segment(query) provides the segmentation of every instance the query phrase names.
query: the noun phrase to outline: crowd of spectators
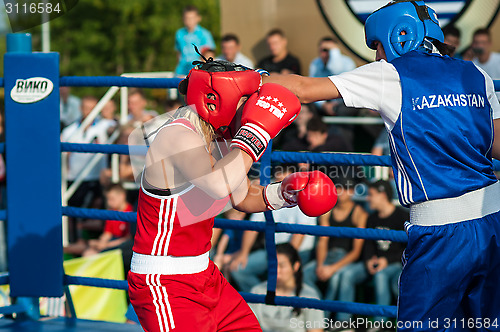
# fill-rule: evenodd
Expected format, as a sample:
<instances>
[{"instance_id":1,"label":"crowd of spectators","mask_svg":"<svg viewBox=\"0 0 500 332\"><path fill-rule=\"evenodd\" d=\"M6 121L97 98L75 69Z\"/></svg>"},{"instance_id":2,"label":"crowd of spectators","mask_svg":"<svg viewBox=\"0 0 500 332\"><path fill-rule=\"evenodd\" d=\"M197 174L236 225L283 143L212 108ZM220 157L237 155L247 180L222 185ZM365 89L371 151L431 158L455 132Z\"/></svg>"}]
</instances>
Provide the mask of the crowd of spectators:
<instances>
[{"instance_id":1,"label":"crowd of spectators","mask_svg":"<svg viewBox=\"0 0 500 332\"><path fill-rule=\"evenodd\" d=\"M402 268L400 259L404 248L403 244L383 240L375 241L281 233L276 233L275 240L277 245L278 273L276 296L296 296L345 301L364 301L384 305L394 304L397 297L397 281ZM332 210L318 218L307 217L297 207L272 211L275 222L330 227L347 227L403 230L403 224L409 217L407 210L395 204L392 178L387 181L368 178L362 168L345 169L304 163L296 165L274 165L274 180L279 181L294 171L319 169L331 176L337 186L338 202ZM341 100L331 100L303 106L297 119L274 139L273 148L289 151L330 152L371 152L377 155L390 155L389 140L381 125L365 127L342 124L327 124L327 120L337 116L379 116L372 111L347 108ZM141 89L130 89L128 96L128 118L125 124L119 122L115 100L110 100L92 121L85 121L99 101L93 96L76 97L68 87L60 87L61 141L77 143L108 143L127 144L131 132L160 113L170 113L182 105L182 100L166 100L162 110L153 110L146 94ZM121 155L118 161L118 183L114 183L110 157L92 154L68 153L67 158L67 179L69 188L76 182L78 186L67 202L69 206L100 208L126 212L134 211L138 193L129 156ZM263 232L214 229L211 257L230 282L240 291L262 294L266 293L267 259ZM175 48L179 56L179 63L175 71L178 76L186 75L192 67L192 61L201 58L191 45L196 44L203 56L239 63L253 69L255 63L242 53L239 36L232 33L222 36L219 56L211 33L199 25L201 17L196 7L187 5L183 13L184 27L177 31ZM126 272L129 267L135 229L130 224L112 220L102 221L73 218L69 220L70 242L63 250L70 257L94 255L107 250L121 249ZM259 304L251 306L265 331L292 331L291 319L306 321L323 321L324 317L345 321L353 317L348 313L335 313L287 307L275 307ZM318 56L308 65L310 77L326 77L355 69L355 62L342 52L335 38L327 36L318 40ZM274 28L265 37L270 54L258 61L257 67L273 72L302 74L300 60L289 52L285 32ZM473 62L495 79L500 79L500 54L492 51L491 35L487 29L479 29L474 34L471 46L456 56ZM264 213L248 214L229 209L222 217L235 220L265 221ZM455 26L444 28L446 42L458 48L460 44L460 32ZM0 154L0 203L5 209L5 167L3 158ZM0 249L0 270L5 269L6 263ZM3 127L0 123L0 141L3 141ZM324 330L319 327L302 330L319 331ZM374 317L375 320L387 320L387 317ZM359 136L365 144L358 147Z\"/></svg>"}]
</instances>

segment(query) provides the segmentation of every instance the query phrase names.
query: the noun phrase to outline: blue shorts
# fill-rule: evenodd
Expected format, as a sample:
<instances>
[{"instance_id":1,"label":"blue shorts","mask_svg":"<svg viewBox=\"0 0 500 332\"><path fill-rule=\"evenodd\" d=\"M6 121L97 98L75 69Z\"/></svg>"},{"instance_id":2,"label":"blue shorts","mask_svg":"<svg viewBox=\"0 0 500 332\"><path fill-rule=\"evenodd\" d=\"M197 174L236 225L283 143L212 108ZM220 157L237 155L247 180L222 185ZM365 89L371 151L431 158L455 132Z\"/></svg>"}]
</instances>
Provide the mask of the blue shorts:
<instances>
[{"instance_id":1,"label":"blue shorts","mask_svg":"<svg viewBox=\"0 0 500 332\"><path fill-rule=\"evenodd\" d=\"M407 223L406 227L409 238L408 245L403 255L403 270L400 277L398 307L398 331L500 331L500 211L478 219L438 226L420 226Z\"/></svg>"}]
</instances>

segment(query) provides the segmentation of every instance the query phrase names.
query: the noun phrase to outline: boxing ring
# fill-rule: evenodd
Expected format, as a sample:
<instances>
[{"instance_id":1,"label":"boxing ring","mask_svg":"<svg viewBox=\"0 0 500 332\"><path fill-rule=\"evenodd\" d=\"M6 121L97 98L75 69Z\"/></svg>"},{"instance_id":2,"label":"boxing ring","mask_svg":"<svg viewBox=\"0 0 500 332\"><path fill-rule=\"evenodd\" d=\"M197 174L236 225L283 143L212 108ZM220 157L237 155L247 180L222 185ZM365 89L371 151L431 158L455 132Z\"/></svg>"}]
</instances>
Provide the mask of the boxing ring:
<instances>
[{"instance_id":1,"label":"boxing ring","mask_svg":"<svg viewBox=\"0 0 500 332\"><path fill-rule=\"evenodd\" d=\"M115 323L104 324L78 320L73 307L68 285L78 285L127 290L127 281L83 277L66 275L63 269L62 236L62 216L136 222L136 212L122 212L61 206L61 152L79 153L130 154L145 155L146 147L119 145L61 143L59 133L59 86L86 87L107 87L176 88L181 79L112 77L59 77L59 59L57 53L31 53L31 39L22 34L13 34L8 36L8 51L4 57L5 77L0 80L0 85L5 90L5 118L6 142L0 145L0 152L6 155L7 183L7 210L0 210L0 220L8 220L8 243L9 273L0 276L0 285L10 284L11 297L60 297L65 293L68 303L67 317L32 324L44 325L46 330L57 331L61 330L84 331L91 329L101 331L114 330ZM325 236L406 242L408 237L404 231L297 225L274 222L271 212L265 212L266 222L237 221L225 219L216 219L214 227L264 232L268 263L268 289L266 295L241 293L246 302L319 309L334 312L346 312L358 315L396 317L396 307L295 297L275 296L277 268L275 233L280 232ZM262 185L269 184L271 179L271 163L313 163L325 165L391 166L390 157L348 153L307 153L272 151L271 143L261 160L260 180ZM36 92L21 90L21 82L29 83L30 79L40 85L49 79L54 88L41 100L29 101ZM0 319L0 327L15 331L31 331L33 327L20 318L15 320ZM0 308L0 314L21 314L27 310L26 305L14 304ZM500 170L500 162L494 161L495 170ZM495 81L495 89L500 91L500 81ZM132 327L119 326L125 331Z\"/></svg>"}]
</instances>

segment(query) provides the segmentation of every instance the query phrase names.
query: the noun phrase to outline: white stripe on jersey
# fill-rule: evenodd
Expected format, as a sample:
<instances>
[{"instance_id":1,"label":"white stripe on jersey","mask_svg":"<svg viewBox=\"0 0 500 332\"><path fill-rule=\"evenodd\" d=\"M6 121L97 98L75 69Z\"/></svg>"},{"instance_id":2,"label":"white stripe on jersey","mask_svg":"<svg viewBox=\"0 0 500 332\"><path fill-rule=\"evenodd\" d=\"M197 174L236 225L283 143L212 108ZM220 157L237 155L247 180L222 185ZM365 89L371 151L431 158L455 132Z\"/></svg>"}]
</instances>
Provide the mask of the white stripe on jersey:
<instances>
[{"instance_id":1,"label":"white stripe on jersey","mask_svg":"<svg viewBox=\"0 0 500 332\"><path fill-rule=\"evenodd\" d=\"M161 227L163 222L163 218L164 204L165 199L161 199L160 209L159 213L158 222L158 227L157 234L154 241L152 249L151 255L155 255L156 250L158 243L159 238L161 234Z\"/></svg>"},{"instance_id":2,"label":"white stripe on jersey","mask_svg":"<svg viewBox=\"0 0 500 332\"><path fill-rule=\"evenodd\" d=\"M163 292L164 301L167 307L168 315L168 316L170 319L170 324L172 329L175 329L175 325L171 308L171 306L168 299L168 295L165 287L161 285L160 279L160 275L158 275L158 281L157 283L159 287L158 291L161 292L159 291Z\"/></svg>"},{"instance_id":3,"label":"white stripe on jersey","mask_svg":"<svg viewBox=\"0 0 500 332\"><path fill-rule=\"evenodd\" d=\"M153 303L156 309L156 313L158 320L159 327L161 332L169 332L168 323L165 316L160 315L160 311L159 304L160 302L155 290L153 286L153 275L148 274L147 276L146 274L146 284L149 285L150 290L153 296ZM164 331L164 326L166 327L166 331Z\"/></svg>"},{"instance_id":4,"label":"white stripe on jersey","mask_svg":"<svg viewBox=\"0 0 500 332\"><path fill-rule=\"evenodd\" d=\"M154 283L153 281L154 288L157 292L160 307L163 320L165 323L166 330L169 331L169 323L168 318L166 312L165 303L168 302L168 298L164 298L164 296L162 292L162 288L160 278L160 274L157 274L154 278ZM172 329L176 327L172 326Z\"/></svg>"},{"instance_id":5,"label":"white stripe on jersey","mask_svg":"<svg viewBox=\"0 0 500 332\"><path fill-rule=\"evenodd\" d=\"M178 196L176 196L172 198L172 205L170 213L169 222L169 228L167 237L163 252L163 255L167 255L172 234L174 226L174 222L175 218L177 203Z\"/></svg>"},{"instance_id":6,"label":"white stripe on jersey","mask_svg":"<svg viewBox=\"0 0 500 332\"><path fill-rule=\"evenodd\" d=\"M171 207L171 199L167 199L167 205L166 205L164 214L162 220L159 220L159 224L161 222L162 225L161 228L159 226L159 231L161 234L158 244L158 248L154 254L160 255L162 251L162 249L166 235L167 235L168 228L167 219L169 215Z\"/></svg>"},{"instance_id":7,"label":"white stripe on jersey","mask_svg":"<svg viewBox=\"0 0 500 332\"><path fill-rule=\"evenodd\" d=\"M407 152L414 167L420 182L424 193L427 201L428 200L429 200L426 190L421 177L419 173L418 169L416 166L412 156L408 148L405 137L403 129L403 117L401 114L401 131L403 139L404 144L406 148ZM414 203L413 201L410 203Z\"/></svg>"},{"instance_id":8,"label":"white stripe on jersey","mask_svg":"<svg viewBox=\"0 0 500 332\"><path fill-rule=\"evenodd\" d=\"M396 149L392 132L388 132L389 136L389 140L394 157L395 158L398 170L398 185L399 191L402 195L401 199L404 204L408 205L413 202L412 194L412 190L410 181L402 162L398 154Z\"/></svg>"},{"instance_id":9,"label":"white stripe on jersey","mask_svg":"<svg viewBox=\"0 0 500 332\"><path fill-rule=\"evenodd\" d=\"M402 183L404 180L404 176L401 169L400 161L397 154L393 139L392 133L388 132L389 141L392 153L393 156L396 161L396 165L398 172L398 180L397 184L398 188L398 192L400 193L402 203L406 205L408 204L406 192L403 190L404 186Z\"/></svg>"}]
</instances>

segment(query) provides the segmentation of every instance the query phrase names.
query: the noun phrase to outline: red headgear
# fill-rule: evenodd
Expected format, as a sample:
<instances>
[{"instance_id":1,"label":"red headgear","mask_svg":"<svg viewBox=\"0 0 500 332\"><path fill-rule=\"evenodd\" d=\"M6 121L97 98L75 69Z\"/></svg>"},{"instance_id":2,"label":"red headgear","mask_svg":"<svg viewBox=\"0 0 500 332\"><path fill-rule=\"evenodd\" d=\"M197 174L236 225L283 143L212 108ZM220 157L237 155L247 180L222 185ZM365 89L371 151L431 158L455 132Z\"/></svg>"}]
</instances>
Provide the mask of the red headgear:
<instances>
[{"instance_id":1,"label":"red headgear","mask_svg":"<svg viewBox=\"0 0 500 332\"><path fill-rule=\"evenodd\" d=\"M258 90L261 83L261 78L260 74L243 66L225 61L218 60L199 64L190 71L187 78L180 83L179 88L180 92L186 95L186 101L188 105L195 105L196 110L200 117L212 125L218 133L223 133L229 126L236 113L238 103L242 96L250 95ZM211 111L208 104L213 104Z\"/></svg>"}]
</instances>

